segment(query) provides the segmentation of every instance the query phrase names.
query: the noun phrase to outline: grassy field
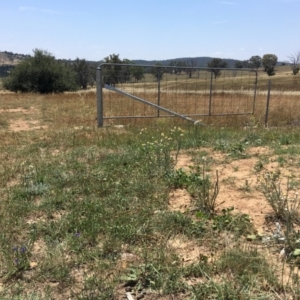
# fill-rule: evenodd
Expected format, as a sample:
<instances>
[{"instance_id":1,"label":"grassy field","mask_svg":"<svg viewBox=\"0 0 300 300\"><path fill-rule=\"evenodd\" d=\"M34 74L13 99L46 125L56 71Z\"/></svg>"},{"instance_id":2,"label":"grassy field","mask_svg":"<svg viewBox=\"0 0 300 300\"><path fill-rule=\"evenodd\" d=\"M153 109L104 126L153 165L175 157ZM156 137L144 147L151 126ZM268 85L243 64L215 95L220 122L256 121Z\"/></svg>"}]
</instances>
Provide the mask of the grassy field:
<instances>
[{"instance_id":1,"label":"grassy field","mask_svg":"<svg viewBox=\"0 0 300 300\"><path fill-rule=\"evenodd\" d=\"M300 185L300 138L298 127L290 126L299 114L299 95L278 93L278 99L271 104L270 123L276 127L264 129L265 94L258 95L257 110L254 116L202 117L207 127L196 126L174 118L147 120L136 119L115 128L121 121L107 121L103 128L96 128L96 102L95 91L52 95L0 93L0 227L0 299L126 299L126 292L138 299L300 299L298 266L300 262L299 209L298 192ZM119 98L113 98L108 109L117 110ZM182 111L190 106L182 104Z\"/></svg>"}]
</instances>

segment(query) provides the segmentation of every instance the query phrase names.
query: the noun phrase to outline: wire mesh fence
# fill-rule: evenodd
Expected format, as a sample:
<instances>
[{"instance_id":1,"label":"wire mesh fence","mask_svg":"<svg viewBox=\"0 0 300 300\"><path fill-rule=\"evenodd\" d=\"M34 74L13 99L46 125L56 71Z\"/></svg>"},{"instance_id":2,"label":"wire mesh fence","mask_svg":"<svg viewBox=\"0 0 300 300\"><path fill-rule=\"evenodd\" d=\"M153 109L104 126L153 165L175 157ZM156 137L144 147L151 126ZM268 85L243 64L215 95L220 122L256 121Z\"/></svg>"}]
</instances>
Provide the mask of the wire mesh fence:
<instances>
[{"instance_id":1,"label":"wire mesh fence","mask_svg":"<svg viewBox=\"0 0 300 300\"><path fill-rule=\"evenodd\" d=\"M193 117L206 116L236 115L253 114L255 104L257 77L256 71L245 69L226 69L226 70L202 68L182 68L150 66L120 65L104 64L101 67L101 82L100 86L109 87L111 88L101 91L103 110L103 119L138 118L147 118L168 117L174 114L161 110L146 103L137 102L135 98L130 98L128 94L139 98L181 115ZM121 91L126 93L119 93L116 91Z\"/></svg>"},{"instance_id":2,"label":"wire mesh fence","mask_svg":"<svg viewBox=\"0 0 300 300\"><path fill-rule=\"evenodd\" d=\"M266 126L271 126L300 125L300 76L294 76L287 74L290 76L282 77L278 76L271 79L265 77L258 81L260 86L257 90L257 97L255 113L256 119Z\"/></svg>"},{"instance_id":3,"label":"wire mesh fence","mask_svg":"<svg viewBox=\"0 0 300 300\"><path fill-rule=\"evenodd\" d=\"M267 125L292 124L300 123L298 115L300 101L300 76L289 77L283 82L281 77L273 77L268 96L269 76L263 75L258 77L257 71L250 69L219 69L179 67L145 66L113 64L103 64L97 69L98 74L97 85L98 125L131 122L143 119L163 118L180 115L196 120L203 117L210 120L221 116L235 118L247 116ZM157 106L166 109L161 111Z\"/></svg>"}]
</instances>

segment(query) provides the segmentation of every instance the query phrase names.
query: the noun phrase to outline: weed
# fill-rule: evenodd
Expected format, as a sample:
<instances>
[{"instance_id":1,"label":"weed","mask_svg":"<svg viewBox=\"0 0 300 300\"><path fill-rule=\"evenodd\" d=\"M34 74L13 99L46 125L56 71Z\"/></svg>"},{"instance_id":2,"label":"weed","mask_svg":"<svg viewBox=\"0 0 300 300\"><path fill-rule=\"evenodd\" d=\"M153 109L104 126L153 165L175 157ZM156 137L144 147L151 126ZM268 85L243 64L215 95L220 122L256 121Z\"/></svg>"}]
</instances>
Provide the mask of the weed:
<instances>
[{"instance_id":1,"label":"weed","mask_svg":"<svg viewBox=\"0 0 300 300\"><path fill-rule=\"evenodd\" d=\"M277 163L278 162L280 167L283 167L287 162L285 157L281 156L280 155L277 159Z\"/></svg>"},{"instance_id":2,"label":"weed","mask_svg":"<svg viewBox=\"0 0 300 300\"><path fill-rule=\"evenodd\" d=\"M264 165L262 161L260 160L258 161L257 161L254 167L254 170L257 172L259 172L263 170L264 169Z\"/></svg>"},{"instance_id":3,"label":"weed","mask_svg":"<svg viewBox=\"0 0 300 300\"><path fill-rule=\"evenodd\" d=\"M185 291L186 287L181 280L182 272L182 268L179 259L173 254L167 254L159 249L153 254L149 255L146 252L144 255L144 263L138 265L130 268L127 272L122 278L122 280L125 284L129 283L134 286L135 290L149 289L160 290L161 294L177 293L181 291ZM169 263L167 264L161 264L162 260Z\"/></svg>"},{"instance_id":4,"label":"weed","mask_svg":"<svg viewBox=\"0 0 300 300\"><path fill-rule=\"evenodd\" d=\"M237 214L235 215L231 212L235 209L232 207L226 209L222 209L221 214L220 214L213 216L212 221L212 225L211 225L213 230L223 231L227 231L235 233L238 236L247 234L253 231L253 227L250 221L250 219L248 215L244 214Z\"/></svg>"},{"instance_id":5,"label":"weed","mask_svg":"<svg viewBox=\"0 0 300 300\"><path fill-rule=\"evenodd\" d=\"M190 169L193 170L188 173L181 169L170 172L166 174L166 179L170 186L174 188L187 188L188 190L195 199L197 209L199 209L212 214L215 212L216 204L216 200L219 192L219 188L218 171L216 171L216 182L212 185L210 178L205 171L205 157L202 160L202 166L198 166Z\"/></svg>"},{"instance_id":6,"label":"weed","mask_svg":"<svg viewBox=\"0 0 300 300\"><path fill-rule=\"evenodd\" d=\"M175 127L171 129L169 135L165 135L164 133L161 133L161 136L157 138L153 137L151 143L149 141L141 145L141 152L145 154L147 158L147 167L152 171L158 170L162 170L165 174L171 171L176 164L178 155L182 144L181 140L184 135L184 131L179 127ZM139 133L144 134L145 131L142 131ZM173 156L173 151L176 153Z\"/></svg>"},{"instance_id":7,"label":"weed","mask_svg":"<svg viewBox=\"0 0 300 300\"><path fill-rule=\"evenodd\" d=\"M244 185L239 188L240 190L245 192L250 193L251 191L251 182L250 182L247 180L246 179Z\"/></svg>"},{"instance_id":8,"label":"weed","mask_svg":"<svg viewBox=\"0 0 300 300\"><path fill-rule=\"evenodd\" d=\"M294 195L291 196L290 184L289 183L289 179L288 177L285 189L283 189L280 179L279 174L273 173L265 173L263 177L264 180L262 181L261 186L264 195L266 199L272 208L274 212L275 216L278 220L287 221L294 223L298 223L299 215L300 203L298 199L298 192L294 192Z\"/></svg>"},{"instance_id":9,"label":"weed","mask_svg":"<svg viewBox=\"0 0 300 300\"><path fill-rule=\"evenodd\" d=\"M205 173L204 168L201 175L202 180L202 184L198 185L193 184L191 188L191 192L194 197L195 197L196 205L197 208L208 213L213 214L215 213L216 206L216 202L219 191L219 184L218 171L216 171L216 180L214 184L210 182L210 177L208 177Z\"/></svg>"},{"instance_id":10,"label":"weed","mask_svg":"<svg viewBox=\"0 0 300 300\"><path fill-rule=\"evenodd\" d=\"M245 139L240 140L242 141L231 143L223 139L221 139L216 141L215 150L219 150L227 153L231 156L237 158L244 157L246 156L245 152L246 148L246 145L248 145L248 141Z\"/></svg>"},{"instance_id":11,"label":"weed","mask_svg":"<svg viewBox=\"0 0 300 300\"><path fill-rule=\"evenodd\" d=\"M177 189L178 188L188 188L194 185L202 185L204 179L201 174L199 168L194 168L190 167L191 171L187 172L185 171L181 168L177 170L173 170L172 172L167 173L165 177L170 187Z\"/></svg>"}]
</instances>

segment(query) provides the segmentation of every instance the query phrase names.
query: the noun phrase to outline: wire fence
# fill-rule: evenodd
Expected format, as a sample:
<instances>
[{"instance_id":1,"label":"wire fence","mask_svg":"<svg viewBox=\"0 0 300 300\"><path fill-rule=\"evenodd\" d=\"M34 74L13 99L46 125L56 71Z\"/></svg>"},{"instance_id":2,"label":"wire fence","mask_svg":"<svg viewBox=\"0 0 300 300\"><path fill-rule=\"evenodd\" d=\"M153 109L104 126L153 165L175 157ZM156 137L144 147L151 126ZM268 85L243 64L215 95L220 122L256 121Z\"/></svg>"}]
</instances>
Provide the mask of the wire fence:
<instances>
[{"instance_id":1,"label":"wire fence","mask_svg":"<svg viewBox=\"0 0 300 300\"><path fill-rule=\"evenodd\" d=\"M250 69L222 69L178 67L125 65L121 64L102 64L97 70L97 97L98 125L131 122L138 122L136 120L172 117L188 117L194 121L207 117L211 120L220 117L230 117L236 120L238 116L249 116L266 125L277 125L283 122L293 124L298 122L298 118L295 114L296 108L299 104L300 87L299 76L292 77L290 82L284 82L277 80L270 81L266 75L260 80L257 71ZM277 118L284 111L283 118ZM282 90L288 86L290 90Z\"/></svg>"}]
</instances>

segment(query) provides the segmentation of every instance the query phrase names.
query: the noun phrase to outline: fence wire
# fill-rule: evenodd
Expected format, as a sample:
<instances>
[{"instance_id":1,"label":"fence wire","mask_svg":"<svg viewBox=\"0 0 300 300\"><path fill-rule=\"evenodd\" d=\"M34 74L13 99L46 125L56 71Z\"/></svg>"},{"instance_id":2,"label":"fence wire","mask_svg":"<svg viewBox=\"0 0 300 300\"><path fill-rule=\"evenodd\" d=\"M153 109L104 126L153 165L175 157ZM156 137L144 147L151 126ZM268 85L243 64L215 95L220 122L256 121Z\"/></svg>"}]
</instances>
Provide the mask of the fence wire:
<instances>
[{"instance_id":1,"label":"fence wire","mask_svg":"<svg viewBox=\"0 0 300 300\"><path fill-rule=\"evenodd\" d=\"M116 88L124 92L152 103L179 114L190 117L209 116L239 115L254 114L256 96L257 72L249 69L222 69L165 67L155 66L142 66L118 64L103 64L101 67L101 88L105 84ZM104 89L101 93L103 109L103 119L140 118L147 118L168 117L173 115L148 105L144 103L140 103L123 94L117 93L109 89Z\"/></svg>"},{"instance_id":2,"label":"fence wire","mask_svg":"<svg viewBox=\"0 0 300 300\"><path fill-rule=\"evenodd\" d=\"M300 125L300 75L292 75L288 68L286 73L281 72L270 78L262 69L258 72L247 69L228 69L184 68L149 66L124 65L102 64L101 69L101 85L98 84L97 92L101 99L98 118L106 123L114 123L114 120L127 119L127 123L139 119L159 118L175 116L165 111L169 110L193 119L212 117L226 116L236 120L241 116L245 125L256 123L264 124L265 126ZM129 94L167 109L163 111L135 100L123 94L103 88L105 83Z\"/></svg>"}]
</instances>

